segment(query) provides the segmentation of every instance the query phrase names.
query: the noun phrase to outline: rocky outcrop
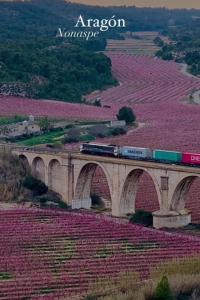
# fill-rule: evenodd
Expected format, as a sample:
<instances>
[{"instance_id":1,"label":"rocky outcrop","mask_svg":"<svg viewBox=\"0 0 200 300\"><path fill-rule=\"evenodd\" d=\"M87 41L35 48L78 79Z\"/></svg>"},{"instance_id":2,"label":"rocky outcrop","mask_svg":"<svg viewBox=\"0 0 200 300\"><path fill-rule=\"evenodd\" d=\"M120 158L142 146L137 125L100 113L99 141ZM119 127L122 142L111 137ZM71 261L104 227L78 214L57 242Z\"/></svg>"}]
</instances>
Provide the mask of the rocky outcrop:
<instances>
[{"instance_id":1,"label":"rocky outcrop","mask_svg":"<svg viewBox=\"0 0 200 300\"><path fill-rule=\"evenodd\" d=\"M14 96L27 97L30 95L28 95L29 93L27 92L29 88L29 85L24 83L21 83L15 82L13 83L1 83L0 86L0 95L9 96Z\"/></svg>"},{"instance_id":2,"label":"rocky outcrop","mask_svg":"<svg viewBox=\"0 0 200 300\"><path fill-rule=\"evenodd\" d=\"M26 198L27 196L27 192L22 183L29 170L28 170L26 165L18 158L12 155L8 152L1 151L0 154L0 201L7 202L19 202Z\"/></svg>"}]
</instances>

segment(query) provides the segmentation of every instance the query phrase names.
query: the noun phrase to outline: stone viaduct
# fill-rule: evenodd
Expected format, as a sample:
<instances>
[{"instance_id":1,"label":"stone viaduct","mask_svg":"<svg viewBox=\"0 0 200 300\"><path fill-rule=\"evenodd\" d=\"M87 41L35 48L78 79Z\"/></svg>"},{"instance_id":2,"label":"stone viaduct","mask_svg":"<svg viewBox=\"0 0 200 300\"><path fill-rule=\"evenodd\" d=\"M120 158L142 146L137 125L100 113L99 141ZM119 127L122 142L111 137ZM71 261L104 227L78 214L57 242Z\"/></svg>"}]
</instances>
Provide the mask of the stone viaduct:
<instances>
[{"instance_id":1,"label":"stone viaduct","mask_svg":"<svg viewBox=\"0 0 200 300\"><path fill-rule=\"evenodd\" d=\"M164 164L151 162L123 159L98 156L86 155L78 153L56 152L41 150L15 148L11 151L17 155L31 166L32 172L48 186L52 190L60 194L63 200L74 208L90 208L91 204L91 200L90 195L92 179L95 171L98 166L102 169L107 179L108 185L110 190L112 215L120 217L135 211L135 202L139 180L145 171L152 179L157 195L160 210L153 213L154 223L154 227L158 228L165 227L178 227L186 225L191 222L191 215L185 208L186 197L191 185L196 178L200 176L200 168L187 166Z\"/></svg>"}]
</instances>

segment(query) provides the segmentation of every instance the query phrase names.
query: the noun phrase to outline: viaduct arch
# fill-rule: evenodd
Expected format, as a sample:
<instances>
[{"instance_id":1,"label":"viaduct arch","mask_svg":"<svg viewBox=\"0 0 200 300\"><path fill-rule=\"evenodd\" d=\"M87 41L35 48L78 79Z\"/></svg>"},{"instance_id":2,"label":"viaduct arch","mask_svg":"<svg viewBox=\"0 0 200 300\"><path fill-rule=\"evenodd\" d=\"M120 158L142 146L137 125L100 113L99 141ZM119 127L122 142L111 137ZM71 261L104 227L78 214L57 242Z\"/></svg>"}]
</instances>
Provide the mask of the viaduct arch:
<instances>
[{"instance_id":1,"label":"viaduct arch","mask_svg":"<svg viewBox=\"0 0 200 300\"><path fill-rule=\"evenodd\" d=\"M85 202L85 204L89 209L91 206L91 196L92 180L94 175L97 168L100 168L103 172L104 176L105 175L109 190L111 197L112 198L112 186L110 177L108 173L108 172L104 166L96 162L90 161L92 162L87 162L81 166L80 170L77 173L75 180L74 189L75 187L74 194L74 200L80 202L79 207L81 204L81 202ZM112 199L111 200L112 203Z\"/></svg>"},{"instance_id":2,"label":"viaduct arch","mask_svg":"<svg viewBox=\"0 0 200 300\"><path fill-rule=\"evenodd\" d=\"M200 176L193 175L191 176L187 176L181 179L179 183L177 185L174 191L172 198L171 205L170 209L176 211L181 211L185 210L186 200L187 196L192 185Z\"/></svg>"},{"instance_id":3,"label":"viaduct arch","mask_svg":"<svg viewBox=\"0 0 200 300\"><path fill-rule=\"evenodd\" d=\"M19 156L20 160L22 160L25 165L28 166L29 166L29 162L26 156L22 154L20 155Z\"/></svg>"},{"instance_id":4,"label":"viaduct arch","mask_svg":"<svg viewBox=\"0 0 200 300\"><path fill-rule=\"evenodd\" d=\"M32 168L34 176L44 182L45 182L45 164L42 158L38 156L34 158L32 162Z\"/></svg>"},{"instance_id":5,"label":"viaduct arch","mask_svg":"<svg viewBox=\"0 0 200 300\"><path fill-rule=\"evenodd\" d=\"M59 194L60 194L60 184L62 181L63 180L62 175L62 168L60 163L57 159L53 159L49 162L48 169L48 182L49 188Z\"/></svg>"},{"instance_id":6,"label":"viaduct arch","mask_svg":"<svg viewBox=\"0 0 200 300\"><path fill-rule=\"evenodd\" d=\"M142 168L135 168L129 172L125 179L125 181L122 189L120 201L120 209L123 215L125 215L128 213L134 213L136 209L136 198L138 190L139 183L141 178L143 174L148 174L148 175L151 179L156 191L158 203L160 208L161 196L159 186L156 180L152 174L146 169Z\"/></svg>"},{"instance_id":7,"label":"viaduct arch","mask_svg":"<svg viewBox=\"0 0 200 300\"><path fill-rule=\"evenodd\" d=\"M53 153L45 150L23 149L13 149L12 152L17 155L31 166L33 173L48 185L50 189L54 190L61 195L62 199L74 208L90 208L91 204L90 194L92 178L97 167L102 169L106 177L111 195L112 216L122 216L135 210L135 202L139 181L143 173L147 173L153 181L157 195L159 206L159 210L153 213L154 219L154 227L158 228L167 227L177 227L184 226L190 223L191 219L190 215L185 209L186 196L188 193L193 182L200 177L200 168L196 168L187 166L171 165L152 162L139 161L87 155L76 153L57 152Z\"/></svg>"}]
</instances>

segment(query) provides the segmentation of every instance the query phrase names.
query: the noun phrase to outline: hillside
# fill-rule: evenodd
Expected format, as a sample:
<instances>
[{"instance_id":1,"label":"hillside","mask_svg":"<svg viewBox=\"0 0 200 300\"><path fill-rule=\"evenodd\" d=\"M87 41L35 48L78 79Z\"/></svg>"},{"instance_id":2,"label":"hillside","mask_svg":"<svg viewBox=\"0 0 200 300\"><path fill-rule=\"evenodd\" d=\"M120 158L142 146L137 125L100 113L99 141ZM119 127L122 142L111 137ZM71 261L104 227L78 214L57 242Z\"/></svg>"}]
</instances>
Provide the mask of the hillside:
<instances>
[{"instance_id":1,"label":"hillside","mask_svg":"<svg viewBox=\"0 0 200 300\"><path fill-rule=\"evenodd\" d=\"M0 152L0 202L18 202L23 201L25 197L26 199L27 193L27 192L24 188L22 183L25 177L28 173L27 167L17 158L8 153L2 152Z\"/></svg>"},{"instance_id":2,"label":"hillside","mask_svg":"<svg viewBox=\"0 0 200 300\"><path fill-rule=\"evenodd\" d=\"M82 14L86 19L91 18L108 19L115 14L116 18L124 18L126 21L126 27L125 31L144 31L148 30L153 31L167 31L168 25L172 24L179 27L183 25L190 27L193 22L193 17L199 17L200 11L198 10L188 10L184 9L180 10L171 10L163 8L138 8L134 6L130 7L107 7L91 6L72 3L62 0L32 0L28 1L13 1L9 2L5 1L0 1L0 25L1 29L0 34L0 40L16 40L29 39L37 37L54 37L58 27L72 28L79 15ZM119 37L119 31L114 29L102 34L102 37L107 38Z\"/></svg>"},{"instance_id":3,"label":"hillside","mask_svg":"<svg viewBox=\"0 0 200 300\"><path fill-rule=\"evenodd\" d=\"M0 90L1 94L24 96L35 98L57 99L72 102L82 102L82 96L96 89L101 89L111 85L116 85L116 80L112 77L111 70L111 60L101 53L93 53L78 46L69 44L64 44L42 41L16 44L5 43L0 46Z\"/></svg>"},{"instance_id":4,"label":"hillside","mask_svg":"<svg viewBox=\"0 0 200 300\"><path fill-rule=\"evenodd\" d=\"M85 6L73 5L62 0L54 1L39 1L35 0L26 2L17 1L13 2L0 1L0 24L1 28L0 37L1 42L0 51L0 94L5 95L25 96L33 98L42 98L67 101L70 102L82 102L84 95L94 90L101 89L117 83L111 73L111 60L102 54L93 52L97 50L104 50L106 45L105 37L94 41L82 42L78 39L74 40L62 40L55 38L59 26L66 29L73 28L75 20L79 17L76 8L86 10Z\"/></svg>"},{"instance_id":5,"label":"hillside","mask_svg":"<svg viewBox=\"0 0 200 300\"><path fill-rule=\"evenodd\" d=\"M111 74L111 60L102 54L95 54L94 51L100 51L105 50L107 39L118 39L123 40L125 36L119 35L125 31L151 30L161 32L167 34L171 30L169 26L172 22L176 26L181 29L183 25L192 28L196 24L192 17L200 15L200 11L175 10L143 8L129 7L109 7L109 8L76 4L60 0L50 1L52 0L32 0L30 1L14 1L10 2L4 1L0 1L0 40L1 44L0 49L0 94L59 100L71 102L83 102L84 95L96 90L100 90L118 84ZM72 30L80 14L86 19L91 17L100 19L104 18L108 20L113 16L116 18L122 18L126 20L126 28L111 28L104 32L100 32L99 37L93 40L85 41L82 39L59 39L55 37L59 27L66 30ZM196 59L198 60L193 68L198 64L199 58Z\"/></svg>"},{"instance_id":6,"label":"hillside","mask_svg":"<svg viewBox=\"0 0 200 300\"><path fill-rule=\"evenodd\" d=\"M200 20L200 16L196 17L194 16L190 24L183 24L180 26L172 26L169 31L168 35L173 42L169 44L170 43L165 43L158 41L158 45L162 47L161 49L157 51L156 55L166 60L174 60L180 63L185 63L188 65L188 69L193 75L200 76Z\"/></svg>"}]
</instances>

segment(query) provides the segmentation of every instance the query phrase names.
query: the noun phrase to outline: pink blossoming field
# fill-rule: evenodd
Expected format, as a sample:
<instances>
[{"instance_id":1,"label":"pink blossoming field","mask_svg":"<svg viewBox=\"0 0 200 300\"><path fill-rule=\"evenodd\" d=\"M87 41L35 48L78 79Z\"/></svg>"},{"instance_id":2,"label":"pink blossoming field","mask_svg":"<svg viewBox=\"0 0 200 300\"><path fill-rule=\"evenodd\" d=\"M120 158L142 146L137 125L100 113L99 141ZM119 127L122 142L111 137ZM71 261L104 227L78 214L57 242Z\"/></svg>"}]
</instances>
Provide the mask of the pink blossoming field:
<instances>
[{"instance_id":1,"label":"pink blossoming field","mask_svg":"<svg viewBox=\"0 0 200 300\"><path fill-rule=\"evenodd\" d=\"M97 97L101 97L103 105L110 105L112 108L100 108L88 105L75 104L44 100L37 100L14 97L0 97L0 115L4 116L17 114L26 115L32 114L37 116L64 117L71 119L86 119L105 120L114 119L119 107L126 105L132 106L136 113L138 122L145 124L136 131L131 131L128 135L118 138L112 139L113 142L155 148L173 149L183 151L199 151L200 124L199 122L200 106L186 103L184 100L195 90L200 89L200 79L187 76L180 71L180 65L173 62L167 62L152 57L138 56L134 56L122 54L114 54L110 54L113 66L113 74L119 81L121 85L106 90L102 92L95 92L88 96L88 101Z\"/></svg>"},{"instance_id":2,"label":"pink blossoming field","mask_svg":"<svg viewBox=\"0 0 200 300\"><path fill-rule=\"evenodd\" d=\"M147 280L155 269L174 260L181 262L184 258L192 259L200 256L200 242L198 238L156 231L138 226L113 220L108 217L95 215L91 213L76 213L30 209L0 211L0 300L20 300L24 299L39 300L73 299L73 295L79 300L84 295L95 285L97 280L104 280L104 282L118 281L125 272L134 273L138 281Z\"/></svg>"},{"instance_id":3,"label":"pink blossoming field","mask_svg":"<svg viewBox=\"0 0 200 300\"><path fill-rule=\"evenodd\" d=\"M187 103L186 100L191 93L195 90L200 89L200 79L187 76L180 71L180 65L173 62L167 62L156 58L141 56L134 56L121 54L109 54L112 60L114 76L118 79L121 84L117 87L112 88L99 93L93 93L87 98L101 97L102 103L120 107L124 105L132 106L136 114L138 122L145 124L137 130L130 131L127 136L111 139L118 144L130 144L135 146L139 146L153 148L160 148L184 151L199 151L200 125L199 120L200 110L200 106Z\"/></svg>"},{"instance_id":4,"label":"pink blossoming field","mask_svg":"<svg viewBox=\"0 0 200 300\"><path fill-rule=\"evenodd\" d=\"M103 140L103 142L113 143L121 145L126 145L173 150L200 152L200 124L199 120L200 112L200 106L187 103L186 98L195 90L200 89L200 79L185 75L181 71L181 65L171 62L163 61L156 58L144 56L134 56L111 52L109 55L112 61L113 73L120 83L117 87L110 88L104 91L93 93L87 97L89 100L101 97L103 105L108 105L112 108L100 108L87 105L73 104L54 101L35 100L11 97L0 97L0 115L10 115L19 114L26 115L30 114L39 115L47 115L53 117L65 117L71 119L94 119L99 120L114 119L117 111L123 105L127 105L132 106L136 114L138 122L143 125L137 129L129 131L127 135ZM136 207L153 211L158 208L158 204L152 183L148 177L144 175L139 189L136 203ZM198 197L200 189L200 184L198 180L192 186L187 201L186 206L192 213L192 220L195 222L200 222L199 202ZM104 195L108 193L104 184L103 191ZM77 145L72 145L72 149L77 148ZM105 183L105 177L101 182ZM101 180L97 179L98 185Z\"/></svg>"},{"instance_id":5,"label":"pink blossoming field","mask_svg":"<svg viewBox=\"0 0 200 300\"><path fill-rule=\"evenodd\" d=\"M8 97L0 96L0 116L25 115L25 116L29 115L40 116L46 116L54 118L79 119L94 120L109 120L115 118L115 114L112 108L111 109L101 108L89 105L78 104L66 103L60 101L42 100L29 99L25 98L17 97Z\"/></svg>"},{"instance_id":6,"label":"pink blossoming field","mask_svg":"<svg viewBox=\"0 0 200 300\"><path fill-rule=\"evenodd\" d=\"M132 106L136 114L138 122L144 125L139 128L129 131L127 135L114 138L103 139L105 143L109 143L121 145L130 145L138 147L145 147L155 149L162 149L171 150L200 152L200 124L199 120L200 116L200 105L189 104L186 100L193 91L200 89L200 79L187 76L180 71L181 66L173 62L168 62L149 57L135 56L110 53L113 65L113 73L120 82L120 86L106 90L99 94L95 92L95 96L101 97L103 103L111 105L127 105ZM150 211L156 211L159 207L155 189L149 176L145 174L141 179L136 202L136 208L144 209ZM193 222L199 223L200 219L199 202L200 180L195 181L187 197L186 208L191 211ZM87 98L91 99L94 97L94 93ZM99 188L95 186L94 188L97 192ZM102 176L102 183L106 178ZM103 193L108 196L108 191Z\"/></svg>"}]
</instances>

